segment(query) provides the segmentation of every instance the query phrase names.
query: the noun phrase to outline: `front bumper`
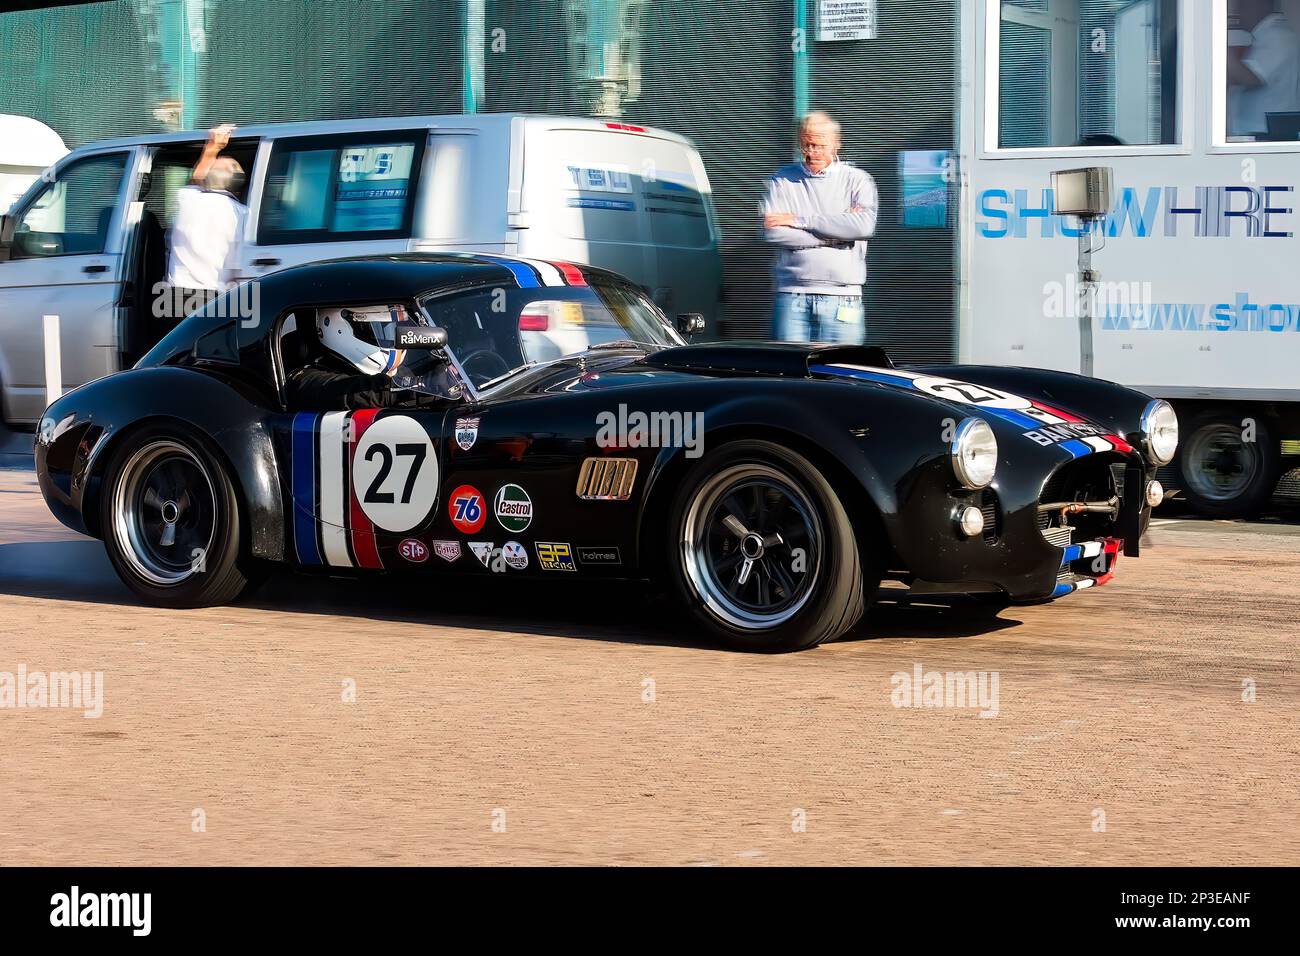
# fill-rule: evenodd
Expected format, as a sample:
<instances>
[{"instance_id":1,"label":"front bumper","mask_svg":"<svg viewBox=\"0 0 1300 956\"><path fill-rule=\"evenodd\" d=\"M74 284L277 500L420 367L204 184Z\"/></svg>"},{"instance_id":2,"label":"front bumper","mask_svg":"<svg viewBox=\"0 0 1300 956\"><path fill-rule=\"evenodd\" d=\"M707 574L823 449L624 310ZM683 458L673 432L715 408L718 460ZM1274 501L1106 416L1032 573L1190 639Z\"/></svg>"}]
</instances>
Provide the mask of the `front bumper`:
<instances>
[{"instance_id":1,"label":"front bumper","mask_svg":"<svg viewBox=\"0 0 1300 956\"><path fill-rule=\"evenodd\" d=\"M914 494L901 510L898 534L891 535L898 560L896 567L917 593L944 594L1001 593L1014 603L1044 603L1085 588L1103 585L1112 578L1120 552L1137 557L1140 535L1151 510L1144 504L1147 470L1136 453L1095 454L1065 463L1047 475L1002 474L990 489L958 501L964 493L945 490L947 500L938 494ZM1072 500L1077 493L1091 500L1113 496L1119 499L1119 514L1070 517L1070 527L1048 527L1048 516L1038 510L1041 503ZM963 504L987 503L990 498L997 503L993 535L965 538L956 532L950 516Z\"/></svg>"},{"instance_id":2,"label":"front bumper","mask_svg":"<svg viewBox=\"0 0 1300 956\"><path fill-rule=\"evenodd\" d=\"M1101 586L1111 581L1124 543L1121 539L1113 537L1070 545L1062 549L1062 557L1056 585L1051 598L1058 598L1082 589Z\"/></svg>"}]
</instances>

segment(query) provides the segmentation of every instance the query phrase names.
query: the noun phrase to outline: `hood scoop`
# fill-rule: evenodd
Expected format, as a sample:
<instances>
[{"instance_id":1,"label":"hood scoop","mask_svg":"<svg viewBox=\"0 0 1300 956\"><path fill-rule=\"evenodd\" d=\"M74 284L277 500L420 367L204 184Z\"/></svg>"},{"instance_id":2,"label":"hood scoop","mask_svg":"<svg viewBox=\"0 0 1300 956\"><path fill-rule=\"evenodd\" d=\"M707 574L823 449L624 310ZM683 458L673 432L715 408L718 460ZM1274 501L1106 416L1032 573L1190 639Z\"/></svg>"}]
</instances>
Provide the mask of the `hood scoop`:
<instances>
[{"instance_id":1,"label":"hood scoop","mask_svg":"<svg viewBox=\"0 0 1300 956\"><path fill-rule=\"evenodd\" d=\"M893 364L884 350L876 346L826 345L752 342L754 343L712 343L671 348L654 353L643 360L644 364L665 369L722 374L765 375L788 377L808 377L811 365L840 364L866 365L877 368L894 368Z\"/></svg>"}]
</instances>

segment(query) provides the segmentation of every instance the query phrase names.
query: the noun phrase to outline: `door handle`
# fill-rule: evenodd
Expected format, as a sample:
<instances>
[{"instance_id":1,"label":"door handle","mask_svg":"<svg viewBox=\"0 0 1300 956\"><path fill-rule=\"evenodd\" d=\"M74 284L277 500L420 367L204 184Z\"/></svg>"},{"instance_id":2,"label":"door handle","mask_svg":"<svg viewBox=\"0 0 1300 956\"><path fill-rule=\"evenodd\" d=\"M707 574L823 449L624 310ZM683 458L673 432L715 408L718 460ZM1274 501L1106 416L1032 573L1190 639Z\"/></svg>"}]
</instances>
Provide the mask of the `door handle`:
<instances>
[{"instance_id":1,"label":"door handle","mask_svg":"<svg viewBox=\"0 0 1300 956\"><path fill-rule=\"evenodd\" d=\"M252 265L265 267L279 265L282 261L278 258L257 258L252 261Z\"/></svg>"},{"instance_id":2,"label":"door handle","mask_svg":"<svg viewBox=\"0 0 1300 956\"><path fill-rule=\"evenodd\" d=\"M92 264L83 267L82 272L88 274L99 274L108 272L108 266L100 264Z\"/></svg>"}]
</instances>

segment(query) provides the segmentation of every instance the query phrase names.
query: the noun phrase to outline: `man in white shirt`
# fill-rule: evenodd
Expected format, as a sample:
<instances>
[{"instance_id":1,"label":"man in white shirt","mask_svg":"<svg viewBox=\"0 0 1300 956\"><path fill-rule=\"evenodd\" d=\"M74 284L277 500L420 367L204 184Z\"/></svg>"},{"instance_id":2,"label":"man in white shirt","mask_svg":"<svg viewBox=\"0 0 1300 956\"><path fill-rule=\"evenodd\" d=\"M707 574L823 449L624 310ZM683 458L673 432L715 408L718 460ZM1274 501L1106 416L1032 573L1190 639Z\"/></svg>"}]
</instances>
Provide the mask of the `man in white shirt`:
<instances>
[{"instance_id":1,"label":"man in white shirt","mask_svg":"<svg viewBox=\"0 0 1300 956\"><path fill-rule=\"evenodd\" d=\"M243 170L234 158L218 156L229 142L234 125L222 125L210 131L202 154L192 173L190 183L179 190L176 199L176 211L171 230L167 278L170 302L168 311L172 318L179 319L200 307L230 286L247 210L234 196L243 183Z\"/></svg>"},{"instance_id":2,"label":"man in white shirt","mask_svg":"<svg viewBox=\"0 0 1300 956\"><path fill-rule=\"evenodd\" d=\"M1300 42L1293 25L1276 7L1275 0L1235 0L1229 11L1235 15L1237 30L1250 32L1250 44L1244 45L1229 43L1227 60L1228 106L1228 135L1233 136L1253 136L1257 139L1267 138L1267 113L1300 112Z\"/></svg>"}]
</instances>

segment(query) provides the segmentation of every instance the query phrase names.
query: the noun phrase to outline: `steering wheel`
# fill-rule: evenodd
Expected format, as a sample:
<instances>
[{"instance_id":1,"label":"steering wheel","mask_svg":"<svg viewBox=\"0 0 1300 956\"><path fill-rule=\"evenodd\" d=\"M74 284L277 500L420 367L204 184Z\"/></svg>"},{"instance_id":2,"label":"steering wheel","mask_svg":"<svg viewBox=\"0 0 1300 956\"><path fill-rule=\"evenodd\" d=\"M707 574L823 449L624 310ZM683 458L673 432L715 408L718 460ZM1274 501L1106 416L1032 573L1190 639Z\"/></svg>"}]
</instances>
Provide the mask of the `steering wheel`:
<instances>
[{"instance_id":1,"label":"steering wheel","mask_svg":"<svg viewBox=\"0 0 1300 956\"><path fill-rule=\"evenodd\" d=\"M478 349L473 351L460 361L461 366L470 380L476 383L489 381L510 371L510 366L496 353L488 349ZM471 367L476 364L482 366L482 370L477 372Z\"/></svg>"}]
</instances>

